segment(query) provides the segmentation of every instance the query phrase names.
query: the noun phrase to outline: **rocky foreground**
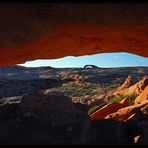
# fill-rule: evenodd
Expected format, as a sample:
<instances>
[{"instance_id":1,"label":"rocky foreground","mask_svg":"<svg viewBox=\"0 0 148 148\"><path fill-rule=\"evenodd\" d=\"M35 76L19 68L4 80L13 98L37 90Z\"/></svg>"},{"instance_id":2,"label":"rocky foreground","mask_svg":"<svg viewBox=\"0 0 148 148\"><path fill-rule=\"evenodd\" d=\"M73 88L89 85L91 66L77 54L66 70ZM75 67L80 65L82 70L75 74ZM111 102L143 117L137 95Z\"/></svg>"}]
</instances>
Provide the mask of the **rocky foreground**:
<instances>
[{"instance_id":1,"label":"rocky foreground","mask_svg":"<svg viewBox=\"0 0 148 148\"><path fill-rule=\"evenodd\" d=\"M51 89L47 89L43 88L36 91L26 93L13 99L13 97L7 97L10 99L3 99L3 105L1 102L0 111L0 144L148 144L148 77L147 72L142 69L138 70L128 69L129 73L132 72L129 76L126 74L127 79L124 82L123 79L122 73L115 78L114 73L117 76L117 69L110 69L110 73L103 76L105 68L101 74L101 69L80 69L79 74L83 71L86 75L73 77L75 72L71 73L63 70L57 72L59 75L60 83L66 83L72 81L77 84L85 84L90 83L90 80L97 82L95 74L93 79L88 73L92 73L98 71L98 76L102 77L102 82L111 80L103 78L105 77L109 77L112 72L112 77L109 78L113 81L123 82L122 84L118 87L106 89L99 94L97 99L105 102L94 101L90 105L79 102L75 103L73 101L69 96L65 96L63 92L57 86L50 84ZM99 106L88 115L88 110L95 105ZM121 101L115 101L111 102L112 98L118 98L122 97ZM133 93L136 97L131 102L130 97ZM139 70L140 76L137 74ZM30 81L34 82L32 78Z\"/></svg>"}]
</instances>

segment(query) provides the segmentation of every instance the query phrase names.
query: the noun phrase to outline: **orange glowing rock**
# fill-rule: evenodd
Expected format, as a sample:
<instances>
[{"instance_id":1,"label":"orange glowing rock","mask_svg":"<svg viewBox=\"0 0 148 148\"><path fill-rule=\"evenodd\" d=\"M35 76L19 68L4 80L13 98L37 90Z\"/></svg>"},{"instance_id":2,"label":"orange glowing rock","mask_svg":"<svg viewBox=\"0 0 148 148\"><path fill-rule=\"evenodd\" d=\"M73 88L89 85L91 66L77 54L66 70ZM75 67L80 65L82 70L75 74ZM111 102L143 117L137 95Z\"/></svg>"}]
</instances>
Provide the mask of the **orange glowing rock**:
<instances>
[{"instance_id":1,"label":"orange glowing rock","mask_svg":"<svg viewBox=\"0 0 148 148\"><path fill-rule=\"evenodd\" d=\"M148 58L148 19L146 19L148 15L148 5L144 4L131 4L133 5L126 4L80 4L46 4L44 5L40 4L36 5L32 4L28 5L22 4L10 5L4 4L6 5L0 4L0 66L5 66L18 64L37 59L54 59L72 55L75 56L87 55L99 53L114 52L127 52L137 54Z\"/></svg>"},{"instance_id":2,"label":"orange glowing rock","mask_svg":"<svg viewBox=\"0 0 148 148\"><path fill-rule=\"evenodd\" d=\"M143 91L135 100L135 104L140 103L145 100L148 100L148 84Z\"/></svg>"},{"instance_id":3,"label":"orange glowing rock","mask_svg":"<svg viewBox=\"0 0 148 148\"><path fill-rule=\"evenodd\" d=\"M109 104L108 104L96 111L90 115L91 120L104 119L107 115L115 112L119 110L118 109L125 107L121 104L116 102L114 102Z\"/></svg>"}]
</instances>

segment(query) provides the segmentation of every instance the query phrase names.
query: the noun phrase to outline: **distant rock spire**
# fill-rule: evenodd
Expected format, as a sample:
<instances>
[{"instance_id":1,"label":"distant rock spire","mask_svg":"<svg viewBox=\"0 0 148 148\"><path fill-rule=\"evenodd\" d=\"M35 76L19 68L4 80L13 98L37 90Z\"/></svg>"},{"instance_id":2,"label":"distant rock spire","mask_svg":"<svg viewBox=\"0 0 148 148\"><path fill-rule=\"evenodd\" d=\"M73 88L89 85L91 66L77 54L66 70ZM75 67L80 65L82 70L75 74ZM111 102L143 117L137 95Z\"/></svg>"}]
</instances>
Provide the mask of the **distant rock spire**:
<instances>
[{"instance_id":1,"label":"distant rock spire","mask_svg":"<svg viewBox=\"0 0 148 148\"><path fill-rule=\"evenodd\" d=\"M117 87L117 91L118 91L122 90L131 86L132 82L132 76L130 75L129 74L127 78L122 85L118 88Z\"/></svg>"}]
</instances>

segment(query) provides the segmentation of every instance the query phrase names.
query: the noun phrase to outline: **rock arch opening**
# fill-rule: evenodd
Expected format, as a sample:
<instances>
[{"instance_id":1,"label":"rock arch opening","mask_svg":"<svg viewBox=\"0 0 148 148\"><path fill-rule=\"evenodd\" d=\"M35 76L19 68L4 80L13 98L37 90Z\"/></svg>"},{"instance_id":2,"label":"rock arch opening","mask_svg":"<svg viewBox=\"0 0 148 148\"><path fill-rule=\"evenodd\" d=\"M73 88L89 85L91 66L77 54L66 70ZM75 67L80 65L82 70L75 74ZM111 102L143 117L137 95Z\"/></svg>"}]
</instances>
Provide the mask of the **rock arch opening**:
<instances>
[{"instance_id":1,"label":"rock arch opening","mask_svg":"<svg viewBox=\"0 0 148 148\"><path fill-rule=\"evenodd\" d=\"M148 130L147 122L148 112L148 67L132 67L108 68L91 68L93 69L78 68L60 69L52 67L27 68L20 66L11 66L14 65L24 63L28 61L39 59L55 59L70 56L78 56L102 53L124 52L131 53L145 57L148 57L148 28L148 4L109 4L37 4L39 5L31 4L27 5L23 4L18 4L14 5L8 4L1 4L0 7L0 67L0 124L0 144L57 144L78 144L82 143L97 144L133 144L135 143L146 144L148 140L147 138ZM123 60L128 62L128 57ZM113 59L119 59L115 55ZM146 63L146 61L141 61L141 63Z\"/></svg>"}]
</instances>

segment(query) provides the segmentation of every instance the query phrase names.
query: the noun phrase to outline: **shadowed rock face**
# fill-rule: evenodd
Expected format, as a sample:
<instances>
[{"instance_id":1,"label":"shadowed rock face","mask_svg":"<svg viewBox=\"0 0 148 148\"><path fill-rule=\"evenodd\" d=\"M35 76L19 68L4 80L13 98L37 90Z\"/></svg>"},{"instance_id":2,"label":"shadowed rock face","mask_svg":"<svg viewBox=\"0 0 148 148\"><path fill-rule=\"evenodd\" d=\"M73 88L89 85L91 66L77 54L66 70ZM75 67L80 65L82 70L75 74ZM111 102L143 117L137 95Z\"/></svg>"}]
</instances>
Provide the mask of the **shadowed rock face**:
<instances>
[{"instance_id":1,"label":"shadowed rock face","mask_svg":"<svg viewBox=\"0 0 148 148\"><path fill-rule=\"evenodd\" d=\"M62 95L58 96L59 95L51 95L50 93L45 95L38 94L32 94L24 96L21 100L21 103L2 106L0 108L0 120L1 124L0 129L1 133L0 134L0 144L80 144L81 133L83 128L83 124L84 120L87 116L87 109L85 105L79 104L73 104L70 98L66 97Z\"/></svg>"},{"instance_id":2,"label":"shadowed rock face","mask_svg":"<svg viewBox=\"0 0 148 148\"><path fill-rule=\"evenodd\" d=\"M58 58L70 55L76 56L108 52L129 52L148 57L148 49L147 51L148 43L148 28L147 30L148 22L148 5L146 4L85 4L66 4L62 3L60 4L52 3L50 4L1 4L0 7L0 42L0 66L14 65L15 64L22 63L29 60L42 59L49 59Z\"/></svg>"}]
</instances>

